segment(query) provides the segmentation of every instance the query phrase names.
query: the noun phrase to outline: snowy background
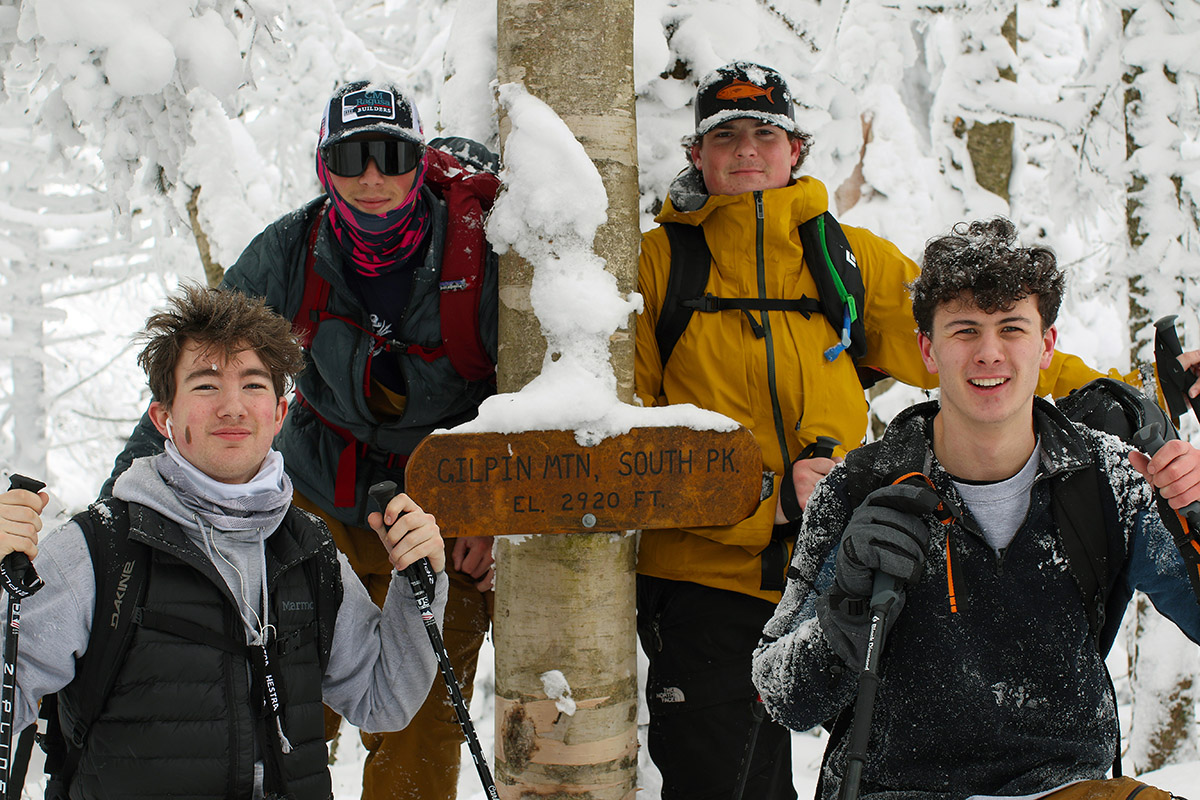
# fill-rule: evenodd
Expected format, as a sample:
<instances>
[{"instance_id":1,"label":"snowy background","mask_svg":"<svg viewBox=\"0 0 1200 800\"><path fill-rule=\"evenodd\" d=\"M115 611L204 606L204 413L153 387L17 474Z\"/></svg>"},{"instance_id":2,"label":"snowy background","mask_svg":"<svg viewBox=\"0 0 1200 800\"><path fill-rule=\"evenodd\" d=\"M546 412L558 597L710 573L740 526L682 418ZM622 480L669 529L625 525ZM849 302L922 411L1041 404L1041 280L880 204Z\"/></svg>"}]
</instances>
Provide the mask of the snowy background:
<instances>
[{"instance_id":1,"label":"snowy background","mask_svg":"<svg viewBox=\"0 0 1200 800\"><path fill-rule=\"evenodd\" d=\"M345 78L384 77L411 90L432 134L466 135L496 148L495 4L478 0L0 0L0 470L45 476L55 493L54 511L76 511L92 498L149 397L129 340L149 311L182 280L204 281L201 252L218 266L231 264L251 237L277 216L318 194L312 156L323 99ZM1200 265L1200 5L1194 1L1108 3L1077 0L929 4L904 0L636 0L634 42L643 227L648 227L671 179L684 164L680 141L692 128L690 101L700 75L735 58L758 60L784 72L798 101L797 118L816 138L806 171L825 182L840 220L872 229L917 258L925 240L961 220L1003 213L1016 221L1026 242L1049 243L1068 270L1071 290L1061 322L1061 346L1099 366L1127 369L1146 354L1130 342L1130 313L1179 314L1186 345L1200 343L1197 296ZM1200 777L1195 711L1200 655L1171 628L1130 607L1130 630L1109 659L1123 707L1127 773L1157 766L1166 708L1180 709L1179 742L1150 781L1196 798ZM1012 123L1013 153L1007 199L981 187L969 145L975 126ZM335 769L338 798L357 797L362 750L348 733L339 739ZM808 733L794 737L797 791L810 796L823 741ZM558 181L556 201L571 222L596 218L595 192L561 192L568 183L559 172L531 180ZM492 736L490 648L483 655L473 712L488 753ZM917 397L900 386L872 403L883 420ZM596 275L594 293L617 318L629 302ZM468 759L461 779L462 797L483 797ZM657 797L657 777L649 766L641 774L642 796ZM1016 8L1016 49L1004 37L1004 23ZM579 396L596 397L590 375L574 384ZM583 223L579 264L588 263L588 222ZM583 189L584 169L568 174ZM509 113L523 100L511 89Z\"/></svg>"}]
</instances>

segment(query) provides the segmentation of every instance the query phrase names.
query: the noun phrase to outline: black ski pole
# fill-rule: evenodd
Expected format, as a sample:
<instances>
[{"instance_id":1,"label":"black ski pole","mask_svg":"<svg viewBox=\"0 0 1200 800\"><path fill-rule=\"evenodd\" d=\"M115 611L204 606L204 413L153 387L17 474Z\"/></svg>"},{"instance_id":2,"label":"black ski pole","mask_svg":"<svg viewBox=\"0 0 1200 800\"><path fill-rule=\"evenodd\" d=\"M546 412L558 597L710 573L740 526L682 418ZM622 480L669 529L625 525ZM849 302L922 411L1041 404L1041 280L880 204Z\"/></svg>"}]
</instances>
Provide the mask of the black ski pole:
<instances>
[{"instance_id":1,"label":"black ski pole","mask_svg":"<svg viewBox=\"0 0 1200 800\"><path fill-rule=\"evenodd\" d=\"M423 558L404 569L403 573L410 583L449 695L485 792L490 800L499 800L496 786L480 745L478 737L437 625L431 602L435 576L427 558ZM398 492L397 484L392 481L382 481L369 487L369 497L382 514L391 500Z\"/></svg>"},{"instance_id":2,"label":"black ski pole","mask_svg":"<svg viewBox=\"0 0 1200 800\"><path fill-rule=\"evenodd\" d=\"M15 761L12 747L15 706L16 670L21 600L35 593L44 585L27 556L21 552L12 552L0 560L0 581L8 596L3 678L0 684L0 796L7 800L14 800L19 797L21 788L12 781ZM45 487L45 483L20 475L12 474L9 489L23 489L36 493Z\"/></svg>"},{"instance_id":3,"label":"black ski pole","mask_svg":"<svg viewBox=\"0 0 1200 800\"><path fill-rule=\"evenodd\" d=\"M884 645L888 612L899 598L898 584L895 578L877 570L874 576L870 605L871 619L867 647L863 666L859 676L859 687L854 710L847 753L847 765L839 796L840 800L858 800L861 778L865 764L876 695L879 683L880 655Z\"/></svg>"},{"instance_id":4,"label":"black ski pole","mask_svg":"<svg viewBox=\"0 0 1200 800\"><path fill-rule=\"evenodd\" d=\"M761 696L756 695L752 707L752 719L750 733L732 800L742 800L748 780L753 756L761 726L766 715ZM835 438L826 436L817 436L815 441L805 447L796 460L815 458L832 458L834 449L842 443ZM789 469L781 482L780 497L789 519L798 518L801 510ZM789 514L788 506L795 510Z\"/></svg>"},{"instance_id":5,"label":"black ski pole","mask_svg":"<svg viewBox=\"0 0 1200 800\"><path fill-rule=\"evenodd\" d=\"M1176 315L1168 315L1155 321L1155 341L1154 345L1155 365L1162 394L1167 404L1167 410L1173 424L1178 425L1181 417L1186 414L1189 408L1196 412L1193 400L1188 396L1188 391L1197 379L1194 375L1183 367L1177 359L1182 353L1182 347L1179 341L1175 326Z\"/></svg>"}]
</instances>

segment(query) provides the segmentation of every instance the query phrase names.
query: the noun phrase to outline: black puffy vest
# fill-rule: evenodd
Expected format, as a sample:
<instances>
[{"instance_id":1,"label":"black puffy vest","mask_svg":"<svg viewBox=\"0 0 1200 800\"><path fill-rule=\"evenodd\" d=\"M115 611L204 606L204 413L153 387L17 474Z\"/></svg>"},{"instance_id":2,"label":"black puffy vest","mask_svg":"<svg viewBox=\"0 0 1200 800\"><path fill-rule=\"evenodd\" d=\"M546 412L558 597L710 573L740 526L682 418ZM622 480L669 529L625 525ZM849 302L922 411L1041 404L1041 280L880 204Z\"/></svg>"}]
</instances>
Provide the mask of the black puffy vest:
<instances>
[{"instance_id":1,"label":"black puffy vest","mask_svg":"<svg viewBox=\"0 0 1200 800\"><path fill-rule=\"evenodd\" d=\"M332 793L324 735L321 683L340 592L336 552L328 533L302 512L292 507L266 545L270 621L278 632L268 652L283 704L282 726L293 750L282 754L275 723L262 709L262 681L252 677L244 631L232 594L210 561L186 536L179 526L144 507L130 504L128 538L149 547L148 582L135 615L129 646L105 705L87 737L69 792L71 798L251 798L255 761L262 760L266 768L265 792L302 800L330 800ZM70 730L71 694L85 682L78 679L59 694L64 730Z\"/></svg>"}]
</instances>

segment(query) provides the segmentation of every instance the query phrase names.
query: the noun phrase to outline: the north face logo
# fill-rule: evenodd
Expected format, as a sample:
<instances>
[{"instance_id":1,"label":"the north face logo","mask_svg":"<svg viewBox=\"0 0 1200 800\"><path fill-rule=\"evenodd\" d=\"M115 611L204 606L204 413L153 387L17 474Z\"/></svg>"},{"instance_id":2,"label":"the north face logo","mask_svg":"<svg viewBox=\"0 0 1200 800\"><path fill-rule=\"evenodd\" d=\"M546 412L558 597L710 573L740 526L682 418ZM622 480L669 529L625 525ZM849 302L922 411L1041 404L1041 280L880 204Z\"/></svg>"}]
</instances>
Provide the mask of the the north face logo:
<instances>
[{"instance_id":1,"label":"the north face logo","mask_svg":"<svg viewBox=\"0 0 1200 800\"><path fill-rule=\"evenodd\" d=\"M685 701L685 696L682 690L677 687L665 687L656 694L656 699L662 703L681 703Z\"/></svg>"}]
</instances>

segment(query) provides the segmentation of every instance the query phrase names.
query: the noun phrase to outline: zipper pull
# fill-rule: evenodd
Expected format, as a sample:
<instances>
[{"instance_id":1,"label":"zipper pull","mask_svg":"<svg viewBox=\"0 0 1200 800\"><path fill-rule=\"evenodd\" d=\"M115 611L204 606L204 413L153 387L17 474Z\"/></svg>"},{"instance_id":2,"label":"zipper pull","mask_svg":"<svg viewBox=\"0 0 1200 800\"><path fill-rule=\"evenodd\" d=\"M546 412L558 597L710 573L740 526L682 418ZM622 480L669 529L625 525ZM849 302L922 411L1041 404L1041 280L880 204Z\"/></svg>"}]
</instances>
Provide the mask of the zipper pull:
<instances>
[{"instance_id":1,"label":"zipper pull","mask_svg":"<svg viewBox=\"0 0 1200 800\"><path fill-rule=\"evenodd\" d=\"M756 209L756 216L758 220L764 220L763 195L762 191L753 191Z\"/></svg>"}]
</instances>

